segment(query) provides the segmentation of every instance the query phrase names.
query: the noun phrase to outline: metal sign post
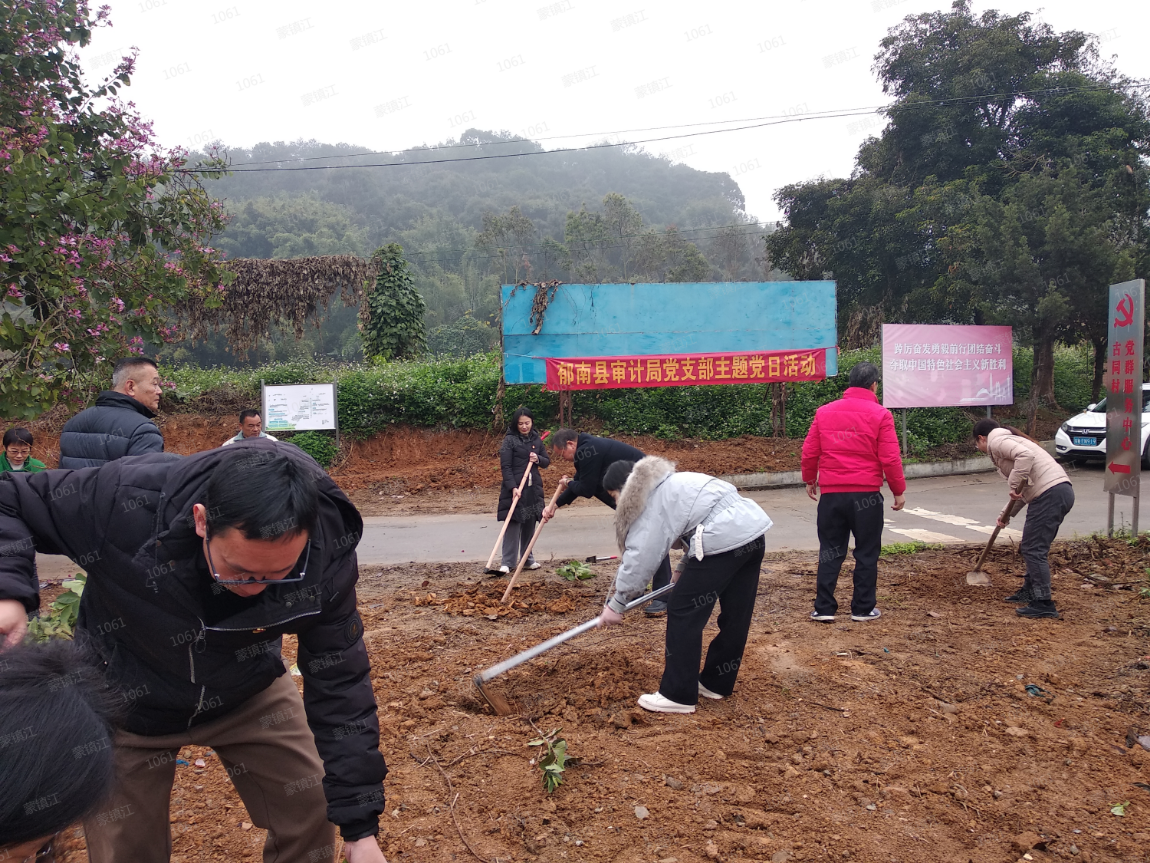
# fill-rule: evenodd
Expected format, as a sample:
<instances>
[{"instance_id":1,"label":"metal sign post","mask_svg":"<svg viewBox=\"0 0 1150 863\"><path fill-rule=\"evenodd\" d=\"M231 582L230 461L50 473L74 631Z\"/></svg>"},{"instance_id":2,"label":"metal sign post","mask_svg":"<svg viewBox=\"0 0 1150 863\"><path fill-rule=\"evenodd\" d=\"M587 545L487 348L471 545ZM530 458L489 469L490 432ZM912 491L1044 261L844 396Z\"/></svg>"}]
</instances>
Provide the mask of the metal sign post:
<instances>
[{"instance_id":1,"label":"metal sign post","mask_svg":"<svg viewBox=\"0 0 1150 863\"><path fill-rule=\"evenodd\" d=\"M1113 536L1115 495L1132 496L1132 536L1137 537L1140 493L1143 360L1143 335L1145 323L1144 280L1139 279L1110 286L1108 310L1108 381L1106 411L1107 427L1104 489L1109 495L1107 532Z\"/></svg>"}]
</instances>

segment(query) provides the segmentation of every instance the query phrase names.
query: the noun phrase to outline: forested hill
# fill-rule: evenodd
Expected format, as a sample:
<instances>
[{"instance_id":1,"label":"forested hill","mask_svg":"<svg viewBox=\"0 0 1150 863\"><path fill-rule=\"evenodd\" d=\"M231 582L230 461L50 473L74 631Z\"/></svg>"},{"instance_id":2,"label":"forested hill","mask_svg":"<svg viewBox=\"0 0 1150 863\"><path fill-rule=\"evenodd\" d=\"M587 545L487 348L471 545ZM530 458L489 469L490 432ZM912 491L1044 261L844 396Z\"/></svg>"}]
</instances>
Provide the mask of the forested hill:
<instances>
[{"instance_id":1,"label":"forested hill","mask_svg":"<svg viewBox=\"0 0 1150 863\"><path fill-rule=\"evenodd\" d=\"M231 219L226 230L212 242L231 257L282 258L348 253L366 257L386 243L400 243L425 306L429 348L436 354L462 354L489 349L497 340L500 282L557 278L569 282L752 280L771 277L763 250L764 229L745 213L742 191L727 173L708 173L628 147L606 147L568 152L544 152L542 145L503 134L468 130L457 140L405 152L363 155L367 147L316 142L266 143L227 152L234 172L206 183L210 194L223 201ZM255 352L253 360L270 359L302 353L355 358L361 354L353 310L333 308L301 343L285 337ZM178 357L208 363L235 361L217 336L206 346L182 345Z\"/></svg>"},{"instance_id":2,"label":"forested hill","mask_svg":"<svg viewBox=\"0 0 1150 863\"><path fill-rule=\"evenodd\" d=\"M265 198L308 198L340 208L309 208L319 220L335 219L326 236L316 239L315 252L325 253L335 241L346 251L368 253L386 241L402 241L402 234L426 219L447 220L464 229L481 231L484 212L503 212L516 205L542 235L562 242L568 212L596 207L609 192L626 196L650 227L709 228L747 221L742 192L729 174L704 172L629 148L611 147L563 153L545 153L541 145L504 134L469 130L457 140L402 153L353 157L371 148L311 141L260 143L248 149L229 149L228 154L234 168L254 167L278 169L335 165L335 170L237 172L208 184L212 194L222 200L235 218L222 246L233 256L274 257L313 253L309 250L279 249L274 235L249 231L242 203ZM537 155L432 164L425 162L520 153ZM345 166L383 163L404 162L402 166L350 168ZM308 227L305 220L296 227L305 235Z\"/></svg>"}]
</instances>

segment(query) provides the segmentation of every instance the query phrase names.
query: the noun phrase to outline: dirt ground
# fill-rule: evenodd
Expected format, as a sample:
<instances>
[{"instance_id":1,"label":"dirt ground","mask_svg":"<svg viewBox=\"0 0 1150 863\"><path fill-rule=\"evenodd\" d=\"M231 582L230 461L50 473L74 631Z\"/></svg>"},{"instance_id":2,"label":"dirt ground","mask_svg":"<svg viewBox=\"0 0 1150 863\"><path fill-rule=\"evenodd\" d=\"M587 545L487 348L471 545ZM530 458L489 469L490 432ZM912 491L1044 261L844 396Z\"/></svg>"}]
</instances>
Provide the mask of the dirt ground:
<instances>
[{"instance_id":1,"label":"dirt ground","mask_svg":"<svg viewBox=\"0 0 1150 863\"><path fill-rule=\"evenodd\" d=\"M395 515L494 512L501 478L497 453L503 435L474 431L397 427L362 441L344 440L341 452L329 472L364 515ZM686 439L673 442L645 436L626 436L622 439L649 454L661 455L678 463L679 469L719 475L800 469L801 440L745 436L721 441ZM167 413L158 418L168 451L187 454L218 446L238 431L234 413ZM36 438L32 455L54 468L59 460L58 435L67 417L62 411L56 411L29 425ZM972 442L939 446L928 455L932 459L962 458L975 453ZM551 491L562 472L572 472L572 465L557 459L544 474L545 487ZM1039 434L1051 438L1060 420L1044 411L1040 413ZM1002 422L1024 423L1024 419L1001 414Z\"/></svg>"},{"instance_id":2,"label":"dirt ground","mask_svg":"<svg viewBox=\"0 0 1150 863\"><path fill-rule=\"evenodd\" d=\"M499 718L479 699L471 681L476 672L596 614L614 569L603 563L592 581L565 583L549 567L527 576L510 611L497 606L505 579L481 579L470 564L363 567L359 592L389 772L381 844L391 861L598 861L676 863L833 860L875 863L1019 861L1150 861L1150 755L1134 739L1150 732L1150 600L1143 598L1150 542L1091 540L1056 545L1052 559L1062 620L1020 621L1000 598L1017 587L1021 564L1011 549L998 549L988 564L994 588L968 588L963 577L978 549L952 547L882 559L878 595L883 617L876 622L817 625L807 620L813 594L814 555L793 555L765 560L751 635L734 697L701 704L694 715L653 715L635 708L636 696L659 686L665 621L632 613L619 629L587 634L487 684L513 702L517 715ZM262 842L211 750L186 749L171 803L176 862L257 860ZM530 740L557 727L570 748L564 784L547 796ZM65 861L85 861L81 838L72 838ZM843 573L839 603L849 602L849 574Z\"/></svg>"}]
</instances>

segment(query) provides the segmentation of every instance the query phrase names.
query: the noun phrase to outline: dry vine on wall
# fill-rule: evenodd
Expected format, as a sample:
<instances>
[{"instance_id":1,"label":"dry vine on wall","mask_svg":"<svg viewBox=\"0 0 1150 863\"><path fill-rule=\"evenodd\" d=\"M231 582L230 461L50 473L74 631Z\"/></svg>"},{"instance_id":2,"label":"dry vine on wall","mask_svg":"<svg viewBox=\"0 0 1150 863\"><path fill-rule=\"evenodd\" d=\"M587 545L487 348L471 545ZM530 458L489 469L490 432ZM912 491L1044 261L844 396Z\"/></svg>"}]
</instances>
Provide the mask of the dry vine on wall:
<instances>
[{"instance_id":1,"label":"dry vine on wall","mask_svg":"<svg viewBox=\"0 0 1150 863\"><path fill-rule=\"evenodd\" d=\"M277 332L293 331L297 339L302 338L304 325L310 320L318 327L318 312L326 306L338 289L345 306L362 305L365 283L373 283L376 273L376 263L350 255L336 255L281 260L235 259L225 265L236 277L225 289L222 304L216 308L207 307L201 299L192 298L176 307L179 322L193 340L202 341L213 331L222 331L234 353L241 358L260 343L269 339Z\"/></svg>"}]
</instances>

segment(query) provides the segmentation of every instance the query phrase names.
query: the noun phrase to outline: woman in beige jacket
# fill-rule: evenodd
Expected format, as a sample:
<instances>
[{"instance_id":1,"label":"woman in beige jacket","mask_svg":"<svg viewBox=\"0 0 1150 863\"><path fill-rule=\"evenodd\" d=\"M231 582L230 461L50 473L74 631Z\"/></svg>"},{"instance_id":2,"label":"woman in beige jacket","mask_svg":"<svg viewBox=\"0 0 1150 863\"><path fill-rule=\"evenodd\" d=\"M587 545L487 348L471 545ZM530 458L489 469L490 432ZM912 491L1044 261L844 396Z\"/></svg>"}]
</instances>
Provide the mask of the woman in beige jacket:
<instances>
[{"instance_id":1,"label":"woman in beige jacket","mask_svg":"<svg viewBox=\"0 0 1150 863\"><path fill-rule=\"evenodd\" d=\"M1073 487L1066 472L1042 446L1017 429L1000 425L992 419L983 419L975 424L973 432L978 449L990 456L1000 474L1007 479L1011 501L1023 500L1027 505L1027 514L1019 549L1026 563L1026 572L1023 587L1005 601L1026 603L1015 612L1025 618L1056 618L1060 616L1051 595L1051 577L1048 559L1049 550L1063 520L1074 504ZM1006 510L998 518L998 526L1005 526Z\"/></svg>"}]
</instances>

